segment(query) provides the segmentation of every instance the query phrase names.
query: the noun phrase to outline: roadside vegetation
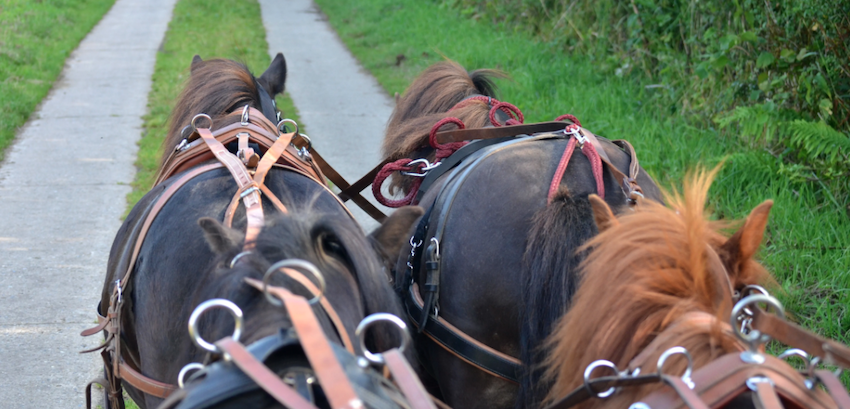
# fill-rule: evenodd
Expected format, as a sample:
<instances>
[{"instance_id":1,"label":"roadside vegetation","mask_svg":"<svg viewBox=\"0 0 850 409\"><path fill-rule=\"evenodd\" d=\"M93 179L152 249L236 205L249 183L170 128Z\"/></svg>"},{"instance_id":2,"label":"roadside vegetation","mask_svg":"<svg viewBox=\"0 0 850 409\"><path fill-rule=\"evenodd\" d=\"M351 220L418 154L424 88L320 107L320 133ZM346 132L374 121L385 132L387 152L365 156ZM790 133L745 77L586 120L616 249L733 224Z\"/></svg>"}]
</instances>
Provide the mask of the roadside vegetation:
<instances>
[{"instance_id":1,"label":"roadside vegetation","mask_svg":"<svg viewBox=\"0 0 850 409\"><path fill-rule=\"evenodd\" d=\"M589 40L603 35L584 26L573 28L579 12L545 8L553 20L530 28L524 13L564 2L530 0L514 1L365 0L356 3L344 0L316 0L347 46L391 95L403 92L409 82L428 65L449 57L470 69L486 67L505 70L512 79L499 81L502 99L521 107L528 122L551 120L563 113L575 114L588 129L612 139L627 139L634 144L642 165L662 186L676 187L689 169L726 162L712 189L710 204L718 218L741 218L766 198L775 200L761 258L783 289L776 292L792 318L824 335L848 343L850 339L850 204L840 178L827 179L816 161L835 154L836 170L847 165L847 152L841 142L823 145L815 163L798 159L798 153L785 153L784 149L794 150L793 136L783 141L781 136L749 135L753 127L736 108L760 109L771 104L790 121L805 121L810 132L831 132L846 136L846 123L836 114L846 106L846 90L840 90L841 75L827 78L825 49L793 49L793 55L779 51L769 63L759 47L766 41L776 42L785 37L767 37L755 25L765 19L750 1L733 2L726 11L735 12L734 4L745 3L747 14L739 16L753 32L731 39L726 65L721 64L720 48L714 50L704 77L693 68L680 67L673 51L664 63L694 77L690 83L664 83L668 71L655 73L652 60L637 60L642 53L621 43L622 51ZM756 56L747 78L747 91L742 98L721 81L745 54ZM791 74L806 75L812 81L811 106L804 95L788 92ZM642 17L651 16L650 0L632 1ZM650 23L621 21L636 30L646 30ZM592 24L603 28L612 17L602 15ZM610 42L630 41L617 33L608 33ZM577 42L559 35L567 32L585 37ZM819 84L818 73L828 82L826 88ZM768 88L758 78L766 71ZM774 124L773 119L760 122L764 128ZM809 66L809 59L821 61L820 66ZM511 9L512 20L500 16ZM702 42L707 34L693 32ZM793 169L810 172L804 178ZM718 38L731 33L714 31ZM707 50L691 55L694 61ZM694 10L706 17L708 10ZM568 19L555 24L564 13ZM598 1L599 8L610 2Z\"/></svg>"},{"instance_id":2,"label":"roadside vegetation","mask_svg":"<svg viewBox=\"0 0 850 409\"><path fill-rule=\"evenodd\" d=\"M0 6L0 98L2 105L0 112L0 162L5 157L4 152L12 142L18 129L23 126L41 101L47 94L64 66L66 59L82 39L111 7L115 0L47 0L36 2L25 0L4 0Z\"/></svg>"},{"instance_id":3,"label":"roadside vegetation","mask_svg":"<svg viewBox=\"0 0 850 409\"><path fill-rule=\"evenodd\" d=\"M169 115L188 77L190 64L194 55L200 55L202 59L229 58L245 63L257 76L261 75L271 62L258 3L254 0L222 3L206 0L179 0L175 6L172 19L162 45L157 55L152 87L148 99L148 112L144 118L144 134L139 144L140 149L136 163L137 171L132 193L128 197L128 211L152 186L162 152L160 148L167 132ZM276 102L283 116L298 120L297 114L290 98L286 95L277 97Z\"/></svg>"}]
</instances>

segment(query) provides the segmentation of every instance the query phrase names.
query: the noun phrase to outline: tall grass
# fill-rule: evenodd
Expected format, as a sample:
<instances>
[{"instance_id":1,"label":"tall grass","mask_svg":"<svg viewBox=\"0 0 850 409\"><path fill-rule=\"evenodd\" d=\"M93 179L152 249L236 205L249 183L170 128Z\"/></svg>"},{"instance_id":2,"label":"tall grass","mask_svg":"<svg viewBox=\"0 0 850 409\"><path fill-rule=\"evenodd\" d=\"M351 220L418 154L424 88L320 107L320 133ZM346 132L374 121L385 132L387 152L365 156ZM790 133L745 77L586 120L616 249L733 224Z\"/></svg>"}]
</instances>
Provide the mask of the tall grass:
<instances>
[{"instance_id":1,"label":"tall grass","mask_svg":"<svg viewBox=\"0 0 850 409\"><path fill-rule=\"evenodd\" d=\"M596 63L567 52L558 43L541 41L524 30L510 30L484 19L471 19L451 7L428 1L404 0L367 0L356 2L341 0L316 0L346 44L389 93L401 92L423 68L444 58L454 59L469 68L492 67L507 71L513 79L499 82L503 99L518 105L526 115L527 122L550 120L563 113L575 114L588 129L612 139L629 139L635 146L641 163L657 181L666 186L677 185L687 170L696 166L712 166L725 159L726 165L712 189L710 205L718 217L742 218L761 201L772 198L775 202L761 257L768 269L774 273L782 287L779 296L790 313L805 326L846 343L850 341L850 225L848 209L836 205L816 181L789 179L780 175L781 170L771 152L742 145L735 136L721 134L709 124L695 126L671 107L660 107L654 102L655 84L636 78L605 73Z\"/></svg>"},{"instance_id":2,"label":"tall grass","mask_svg":"<svg viewBox=\"0 0 850 409\"><path fill-rule=\"evenodd\" d=\"M12 142L18 129L25 123L40 102L45 97L64 66L65 60L82 39L111 7L115 0L44 0L36 2L29 0L4 0L0 5L0 100L2 104L0 111L0 162L4 157L4 151Z\"/></svg>"}]
</instances>

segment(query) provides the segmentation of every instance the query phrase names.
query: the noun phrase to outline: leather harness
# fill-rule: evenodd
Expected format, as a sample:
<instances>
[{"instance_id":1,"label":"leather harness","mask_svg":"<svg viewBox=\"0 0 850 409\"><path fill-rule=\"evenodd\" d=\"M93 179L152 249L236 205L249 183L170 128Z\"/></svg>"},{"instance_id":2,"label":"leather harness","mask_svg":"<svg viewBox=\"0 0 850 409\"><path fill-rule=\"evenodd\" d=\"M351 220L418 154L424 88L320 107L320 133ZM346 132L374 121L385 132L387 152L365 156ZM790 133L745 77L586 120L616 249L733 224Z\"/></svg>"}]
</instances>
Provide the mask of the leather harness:
<instances>
[{"instance_id":1,"label":"leather harness","mask_svg":"<svg viewBox=\"0 0 850 409\"><path fill-rule=\"evenodd\" d=\"M165 398L175 390L176 386L149 378L140 373L137 365L123 361L121 354L121 321L123 313L123 293L130 283L136 260L148 231L159 212L179 189L193 179L207 172L224 167L230 171L237 183L238 189L227 211L225 223L230 225L234 211L241 199L245 205L248 224L246 235L246 246L250 247L263 222L263 214L259 193L266 195L279 211L286 212L286 208L264 184L265 177L272 167L289 170L309 178L325 188L324 176L309 154L290 145L290 141L296 136L292 133L277 136L277 127L271 124L260 111L247 107L241 112L235 112L222 119L222 123L236 122L211 132L208 128L201 128L185 139L166 159L157 177L155 186L161 184L166 186L148 208L142 222L137 224L133 232L135 237L131 254L125 254L121 264L127 266L122 278L114 286L106 316L101 314L101 305L97 309L98 325L82 332L83 337L106 331L106 340L101 346L84 352L91 352L102 349L101 355L105 362L106 378L94 381L107 388L114 406L123 409L123 400L121 396L121 379L147 394ZM253 163L254 169L248 170L246 166L256 153L240 151L242 159L229 152L224 146L236 140L245 150L249 138L265 151L262 159ZM216 158L219 162L209 162Z\"/></svg>"},{"instance_id":2,"label":"leather harness","mask_svg":"<svg viewBox=\"0 0 850 409\"><path fill-rule=\"evenodd\" d=\"M523 125L518 125L488 128L454 130L437 133L437 138L442 143L473 140L443 161L425 176L416 199L417 203L431 187L442 184L433 204L425 206L427 210L421 219L411 239L413 247L402 283L404 287L402 294L409 317L420 333L424 332L429 339L455 356L485 372L510 382L518 383L522 368L522 364L519 359L496 350L476 340L439 316L435 308L438 303L441 265L439 253L439 244L442 240L447 218L456 194L468 176L486 157L519 144L548 139L570 137L563 131L569 123L560 121ZM629 175L622 174L610 161L597 138L583 127L580 132L595 147L607 169L614 174L615 180L622 181L622 188L629 204L633 205L642 192L636 181L639 170L638 160L631 145L625 141L612 141L630 156ZM427 253L425 282L417 283L418 271L422 259ZM419 288L424 289L425 299L420 298Z\"/></svg>"}]
</instances>

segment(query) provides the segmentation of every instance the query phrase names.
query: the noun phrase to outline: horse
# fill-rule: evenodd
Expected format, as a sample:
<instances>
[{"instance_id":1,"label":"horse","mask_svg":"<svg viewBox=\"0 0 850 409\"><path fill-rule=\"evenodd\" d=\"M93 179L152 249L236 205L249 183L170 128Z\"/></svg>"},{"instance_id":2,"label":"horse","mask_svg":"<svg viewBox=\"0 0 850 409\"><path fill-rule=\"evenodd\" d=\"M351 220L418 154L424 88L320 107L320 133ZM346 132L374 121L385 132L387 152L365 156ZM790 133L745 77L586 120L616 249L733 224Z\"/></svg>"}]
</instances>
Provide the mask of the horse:
<instances>
[{"instance_id":1,"label":"horse","mask_svg":"<svg viewBox=\"0 0 850 409\"><path fill-rule=\"evenodd\" d=\"M243 340L249 343L288 326L286 313L265 303L261 293L241 282L269 264L287 258L303 259L315 265L326 278L325 298L335 305L347 333L366 315L380 311L399 314L401 310L383 273L380 254L398 252L396 243L419 214L415 208L396 213L368 238L323 181L295 168L298 164L310 169L309 153L299 152L292 166L270 166L264 182L235 189L234 177L214 160L173 168L169 158L202 142L194 115L205 114L207 128L222 129L241 122L257 132L278 136L278 114L272 97L284 90L287 64L280 53L258 79L243 64L229 60L193 58L187 82L171 114L169 131L163 143L159 183L133 207L116 235L109 257L99 310L102 324L83 335L107 330L104 357L111 406L123 407L121 384L140 408L156 407L175 387L180 369L188 363L203 361L206 353L195 346L185 330L194 307L211 297L232 299L244 312L247 319ZM252 230L244 206L232 211L231 200L255 195L261 186L264 193L261 204L266 210L265 225L259 232ZM226 315L212 315L200 329L206 339L217 339L230 330ZM264 153L265 147L240 138L239 154L247 161ZM128 377L145 378L146 391L128 383ZM233 258L247 247L254 247L237 264ZM232 219L233 230L217 221ZM147 215L158 206L159 211L151 221ZM160 199L167 193L172 194L163 205ZM276 217L268 215L283 211L287 213ZM281 147L295 152L287 143ZM191 172L209 168L203 174Z\"/></svg>"},{"instance_id":2,"label":"horse","mask_svg":"<svg viewBox=\"0 0 850 409\"><path fill-rule=\"evenodd\" d=\"M596 197L590 199L600 233L582 247L589 252L580 269L581 284L572 301L570 310L559 320L547 342L546 378L552 386L546 399L549 404L584 384L583 370L595 360L602 359L609 361L619 368L639 369L644 374L656 372L660 354L671 347L680 346L690 353L692 369L697 370L724 354L745 349L728 323L736 294L744 295L747 285L776 286L775 280L754 258L762 241L772 203L770 199L755 207L738 230L730 236L725 233L733 224L723 221L713 221L705 207L710 185L720 166L713 170L695 172L686 179L682 192L667 193L665 200L669 207L649 201L641 202L634 211L615 217L607 204ZM625 408L662 386L659 382L623 389L607 399L592 399L575 406L579 408ZM683 373L686 361L678 359L663 367L665 373ZM750 407L751 400L742 407Z\"/></svg>"},{"instance_id":3,"label":"horse","mask_svg":"<svg viewBox=\"0 0 850 409\"><path fill-rule=\"evenodd\" d=\"M417 340L424 381L432 393L453 407L486 408L533 407L547 390L541 381L542 343L554 322L566 311L577 282L574 270L584 254L575 251L597 232L587 195L598 192L617 211L628 209L631 198L618 177L628 170L648 200L660 200L660 192L650 177L640 169L632 152L600 137L596 151L610 159L599 174L594 171L590 160L576 154L568 164L559 160L571 142L564 128L572 125L568 122L540 125L551 132L542 136L514 138L510 136L542 128L523 128L521 114L512 105L497 101L494 79L505 75L497 71L482 69L469 72L455 62L445 61L426 68L400 97L388 123L382 149L386 161L427 164L392 176L387 186L381 186L383 179L377 179L372 190L413 198L419 186L421 195L411 202L431 210L419 221L410 241L403 246L393 277L398 290L407 301L410 318L424 332ZM430 141L443 133L434 133L446 122L462 123L474 131L489 125L509 125L494 129L507 139L472 142L450 156L443 149L459 149L461 137L436 145ZM476 146L486 146L437 178L423 194L422 173L438 171L461 152ZM444 332L451 340L433 341L442 337L427 328ZM492 116L508 115L495 124ZM428 269L440 271L429 280ZM519 368L514 377L507 373ZM587 153L589 144L580 150Z\"/></svg>"}]
</instances>

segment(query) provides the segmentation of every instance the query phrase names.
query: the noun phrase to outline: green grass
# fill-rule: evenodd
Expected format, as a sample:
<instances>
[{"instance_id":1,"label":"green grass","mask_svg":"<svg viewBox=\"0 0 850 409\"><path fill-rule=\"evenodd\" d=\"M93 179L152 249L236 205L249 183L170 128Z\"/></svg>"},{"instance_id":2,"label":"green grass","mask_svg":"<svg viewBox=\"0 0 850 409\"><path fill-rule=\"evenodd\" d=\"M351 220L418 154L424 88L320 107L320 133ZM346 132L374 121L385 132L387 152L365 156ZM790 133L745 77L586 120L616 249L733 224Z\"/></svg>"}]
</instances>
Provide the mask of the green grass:
<instances>
[{"instance_id":1,"label":"green grass","mask_svg":"<svg viewBox=\"0 0 850 409\"><path fill-rule=\"evenodd\" d=\"M127 199L129 209L151 188L162 152L160 147L167 132L169 116L188 75L190 63L194 55L200 55L203 59L218 58L228 58L244 62L258 77L271 63L258 3L254 0L249 0L223 3L206 0L181 0L176 4L163 45L157 55L152 87L148 100L148 112L144 118L144 134L139 143L140 147L136 163L137 172L132 191ZM296 111L289 96L277 96L276 102L283 116L298 120Z\"/></svg>"},{"instance_id":2,"label":"green grass","mask_svg":"<svg viewBox=\"0 0 850 409\"><path fill-rule=\"evenodd\" d=\"M711 167L726 158L726 164L711 191L711 205L719 217L742 218L761 201L772 198L775 202L761 258L764 264L774 274L784 290L779 296L789 313L805 326L845 343L850 342L850 222L847 209L837 207L823 196L826 190L812 183L793 183L779 175L779 164L769 152L741 147L735 138L722 136L713 129L696 128L681 117L670 113L673 107L660 108L654 103L653 90L633 79L601 75L599 69L578 55L566 55L557 45L537 42L524 33L500 31L489 23L458 16L456 10L420 0L367 0L356 2L341 0L316 0L346 44L365 67L374 74L389 93L401 92L421 70L445 57L457 61L470 69L483 67L498 68L510 73L512 80L500 80L502 99L518 105L526 115L526 122L550 120L563 113L575 114L589 130L613 139L627 139L634 144L643 167L661 184L668 187L681 181L686 171L699 165Z\"/></svg>"},{"instance_id":3,"label":"green grass","mask_svg":"<svg viewBox=\"0 0 850 409\"><path fill-rule=\"evenodd\" d=\"M82 39L110 8L115 0L4 0L0 5L0 98L2 105L0 112L0 162L4 157L5 149L11 144L17 131L27 120L40 102L46 95L64 66L65 60Z\"/></svg>"}]
</instances>

